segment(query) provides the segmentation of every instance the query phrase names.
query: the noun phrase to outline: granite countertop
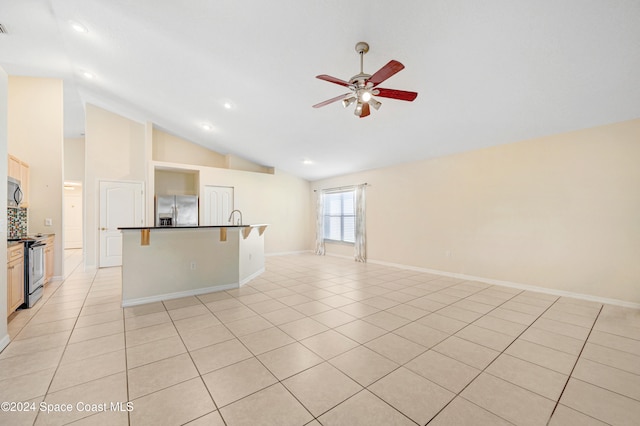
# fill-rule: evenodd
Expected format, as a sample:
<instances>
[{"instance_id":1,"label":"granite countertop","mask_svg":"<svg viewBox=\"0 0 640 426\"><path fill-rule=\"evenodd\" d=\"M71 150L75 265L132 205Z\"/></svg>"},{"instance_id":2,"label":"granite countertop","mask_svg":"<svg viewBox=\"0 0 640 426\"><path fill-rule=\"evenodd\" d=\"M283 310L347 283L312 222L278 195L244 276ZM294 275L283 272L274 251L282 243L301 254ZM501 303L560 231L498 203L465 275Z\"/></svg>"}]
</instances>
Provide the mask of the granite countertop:
<instances>
[{"instance_id":1,"label":"granite countertop","mask_svg":"<svg viewBox=\"0 0 640 426\"><path fill-rule=\"evenodd\" d=\"M222 228L242 228L254 226L255 225L217 225L215 226L182 226L172 227L164 226L166 227L153 226L131 227L119 227L118 230L136 230L149 229L154 230L158 229L163 230L168 230L191 229L199 229Z\"/></svg>"},{"instance_id":2,"label":"granite countertop","mask_svg":"<svg viewBox=\"0 0 640 426\"><path fill-rule=\"evenodd\" d=\"M7 247L10 247L17 244L23 244L25 240L44 239L53 236L55 236L55 233L38 233L36 234L29 234L25 236L18 237L16 237L21 239L17 240L12 240L14 241L7 240Z\"/></svg>"}]
</instances>

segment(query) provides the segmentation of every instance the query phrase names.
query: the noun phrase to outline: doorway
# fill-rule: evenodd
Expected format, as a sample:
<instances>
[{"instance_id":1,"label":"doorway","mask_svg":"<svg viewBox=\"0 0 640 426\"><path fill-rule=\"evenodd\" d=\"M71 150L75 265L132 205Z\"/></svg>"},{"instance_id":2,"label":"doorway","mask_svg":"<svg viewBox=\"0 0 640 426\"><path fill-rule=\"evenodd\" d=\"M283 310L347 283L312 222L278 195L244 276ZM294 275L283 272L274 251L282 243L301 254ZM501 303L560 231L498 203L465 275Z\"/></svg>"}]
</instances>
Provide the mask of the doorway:
<instances>
[{"instance_id":1,"label":"doorway","mask_svg":"<svg viewBox=\"0 0 640 426\"><path fill-rule=\"evenodd\" d=\"M232 223L228 221L231 212L234 208L234 187L208 186L204 186L204 215L202 223L206 226L228 225Z\"/></svg>"},{"instance_id":2,"label":"doorway","mask_svg":"<svg viewBox=\"0 0 640 426\"><path fill-rule=\"evenodd\" d=\"M142 182L100 181L100 207L99 224L100 244L99 267L122 266L122 236L119 227L135 227L144 225L144 187Z\"/></svg>"},{"instance_id":3,"label":"doorway","mask_svg":"<svg viewBox=\"0 0 640 426\"><path fill-rule=\"evenodd\" d=\"M77 182L65 181L64 186L64 198L63 202L64 206L64 249L82 249L83 245L83 190L81 182Z\"/></svg>"}]
</instances>

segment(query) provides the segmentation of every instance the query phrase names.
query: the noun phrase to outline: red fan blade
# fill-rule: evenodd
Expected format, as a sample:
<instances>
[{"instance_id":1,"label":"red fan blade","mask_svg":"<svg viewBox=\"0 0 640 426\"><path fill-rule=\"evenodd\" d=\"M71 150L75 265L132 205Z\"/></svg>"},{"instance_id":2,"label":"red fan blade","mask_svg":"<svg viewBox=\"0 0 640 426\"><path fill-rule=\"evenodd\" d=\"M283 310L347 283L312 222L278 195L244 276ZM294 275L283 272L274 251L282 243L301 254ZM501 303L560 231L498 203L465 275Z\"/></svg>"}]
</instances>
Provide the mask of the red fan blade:
<instances>
[{"instance_id":1,"label":"red fan blade","mask_svg":"<svg viewBox=\"0 0 640 426\"><path fill-rule=\"evenodd\" d=\"M375 89L379 92L376 96L384 97L406 101L414 101L419 93L406 91L390 89L380 88Z\"/></svg>"},{"instance_id":2,"label":"red fan blade","mask_svg":"<svg viewBox=\"0 0 640 426\"><path fill-rule=\"evenodd\" d=\"M360 118L363 118L370 115L370 108L368 103L363 103L362 108L362 114L361 112Z\"/></svg>"},{"instance_id":3,"label":"red fan blade","mask_svg":"<svg viewBox=\"0 0 640 426\"><path fill-rule=\"evenodd\" d=\"M312 106L314 107L312 108L319 108L324 106L342 99L346 96L350 94L348 93L345 94L341 95L330 99Z\"/></svg>"},{"instance_id":4,"label":"red fan blade","mask_svg":"<svg viewBox=\"0 0 640 426\"><path fill-rule=\"evenodd\" d=\"M347 87L351 87L351 84L343 80L327 75L317 75L316 78L336 84Z\"/></svg>"},{"instance_id":5,"label":"red fan blade","mask_svg":"<svg viewBox=\"0 0 640 426\"><path fill-rule=\"evenodd\" d=\"M379 84L386 80L400 71L404 69L404 65L397 61L391 60L384 66L370 77L367 81L373 83L374 87Z\"/></svg>"}]
</instances>

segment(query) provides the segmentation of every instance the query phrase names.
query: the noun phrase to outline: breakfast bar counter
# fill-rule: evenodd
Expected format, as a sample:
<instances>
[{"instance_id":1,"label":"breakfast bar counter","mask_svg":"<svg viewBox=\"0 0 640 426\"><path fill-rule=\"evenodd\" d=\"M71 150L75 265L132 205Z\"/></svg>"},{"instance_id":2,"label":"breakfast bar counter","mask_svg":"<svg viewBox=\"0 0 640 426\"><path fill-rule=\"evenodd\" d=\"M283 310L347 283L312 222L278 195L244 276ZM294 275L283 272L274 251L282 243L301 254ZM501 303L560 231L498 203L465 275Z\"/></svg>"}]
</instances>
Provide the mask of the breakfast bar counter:
<instances>
[{"instance_id":1,"label":"breakfast bar counter","mask_svg":"<svg viewBox=\"0 0 640 426\"><path fill-rule=\"evenodd\" d=\"M202 294L211 292L237 288L264 272L264 232L268 225L264 224L235 226L163 227L143 227L121 228L122 234L122 302L123 307Z\"/></svg>"}]
</instances>

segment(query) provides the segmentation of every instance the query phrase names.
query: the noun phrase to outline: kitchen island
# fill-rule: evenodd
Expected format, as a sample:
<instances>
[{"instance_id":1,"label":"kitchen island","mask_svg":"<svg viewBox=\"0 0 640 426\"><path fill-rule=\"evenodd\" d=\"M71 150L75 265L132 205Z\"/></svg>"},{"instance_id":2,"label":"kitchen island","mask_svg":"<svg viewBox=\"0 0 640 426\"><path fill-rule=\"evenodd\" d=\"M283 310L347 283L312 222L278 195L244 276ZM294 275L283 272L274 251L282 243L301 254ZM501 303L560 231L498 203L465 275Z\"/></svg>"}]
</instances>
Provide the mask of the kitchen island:
<instances>
[{"instance_id":1,"label":"kitchen island","mask_svg":"<svg viewBox=\"0 0 640 426\"><path fill-rule=\"evenodd\" d=\"M124 307L224 290L237 288L264 272L264 234L267 224L230 226L168 227L143 227L119 228L122 232L122 306Z\"/></svg>"}]
</instances>

